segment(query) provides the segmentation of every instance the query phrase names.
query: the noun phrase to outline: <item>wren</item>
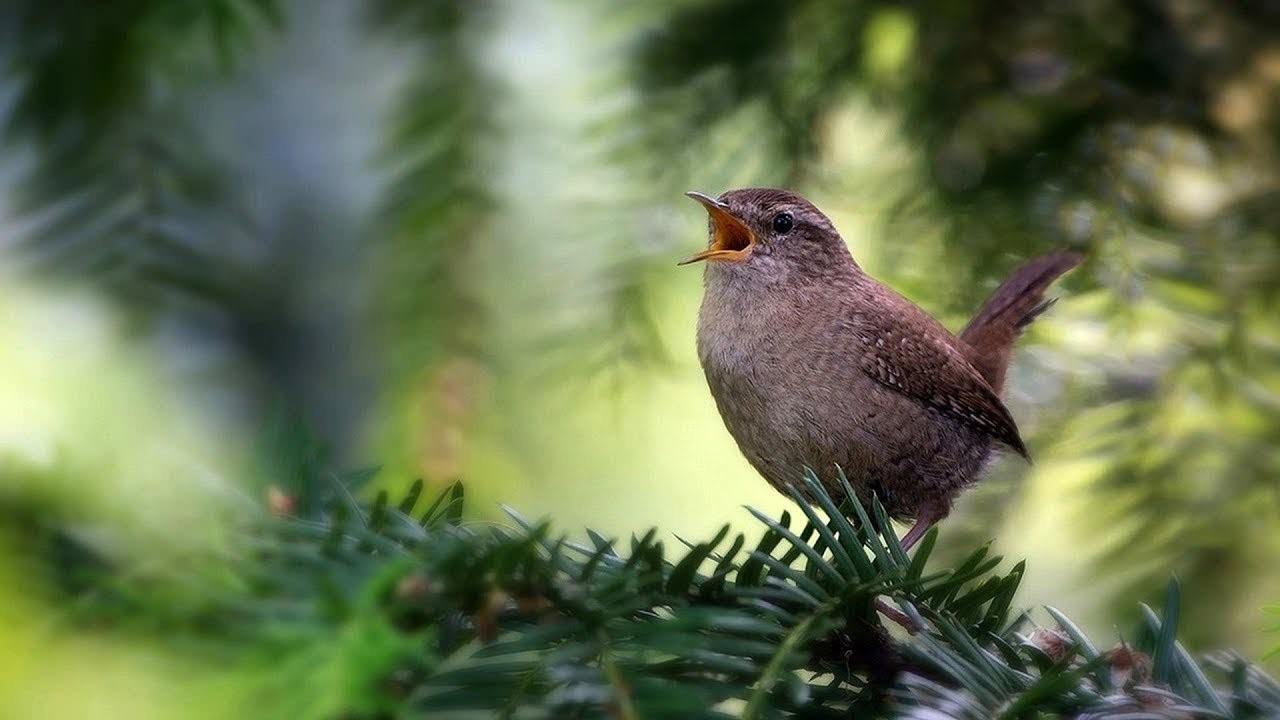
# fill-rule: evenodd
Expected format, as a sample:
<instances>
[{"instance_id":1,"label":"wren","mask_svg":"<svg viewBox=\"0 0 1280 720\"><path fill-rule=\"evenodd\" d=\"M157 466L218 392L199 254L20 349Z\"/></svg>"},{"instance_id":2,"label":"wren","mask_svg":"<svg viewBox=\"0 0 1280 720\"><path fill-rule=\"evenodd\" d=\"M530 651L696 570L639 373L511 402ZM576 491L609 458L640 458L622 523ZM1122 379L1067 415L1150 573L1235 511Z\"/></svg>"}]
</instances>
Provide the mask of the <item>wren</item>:
<instances>
[{"instance_id":1,"label":"wren","mask_svg":"<svg viewBox=\"0 0 1280 720\"><path fill-rule=\"evenodd\" d=\"M717 198L688 192L710 214L710 246L682 263L707 261L697 335L698 354L710 389L727 428L745 457L768 482L780 489L797 480L805 467L812 468L837 500L844 494L835 478L839 467L864 504L874 494L894 519L915 521L901 543L910 548L931 525L948 515L955 496L977 480L1000 447L1030 459L1015 422L1000 398L1015 339L1051 302L1043 298L1049 284L1083 260L1077 253L1059 252L1039 257L1018 268L986 301L958 337L917 306L863 271L830 220L806 199L786 190L753 188L729 191Z\"/></svg>"}]
</instances>

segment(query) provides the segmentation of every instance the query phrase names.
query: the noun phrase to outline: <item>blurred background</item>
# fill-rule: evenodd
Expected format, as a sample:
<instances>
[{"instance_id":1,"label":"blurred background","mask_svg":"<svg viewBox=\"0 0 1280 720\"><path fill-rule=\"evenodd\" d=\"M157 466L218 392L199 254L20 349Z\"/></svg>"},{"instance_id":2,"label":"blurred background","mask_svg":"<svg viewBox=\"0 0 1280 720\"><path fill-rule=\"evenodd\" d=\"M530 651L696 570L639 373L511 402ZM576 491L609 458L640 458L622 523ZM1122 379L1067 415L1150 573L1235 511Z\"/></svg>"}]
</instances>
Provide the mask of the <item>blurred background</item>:
<instances>
[{"instance_id":1,"label":"blurred background","mask_svg":"<svg viewBox=\"0 0 1280 720\"><path fill-rule=\"evenodd\" d=\"M577 1L128 0L109 3L11 0L0 7L0 640L0 717L216 717L280 706L281 717L323 716L326 688L345 672L304 654L271 669L319 670L305 708L264 689L253 653L212 654L199 643L200 622L177 623L223 575L215 562L245 511L295 501L298 479L315 468L382 466L371 486L402 489L419 476L435 488L462 478L476 520L500 520L502 503L576 534L589 527L614 537L655 526L683 537L707 535L725 521L752 528L744 503L775 513L787 505L740 457L709 398L692 345L702 272L673 263L705 242L705 214L680 194L762 184L798 189L831 215L863 266L957 330L1005 274L1030 255L1071 246L1090 258L1056 290L1063 300L1024 339L1007 396L1037 463L1002 462L942 526L941 553L954 556L986 541L1030 566L1020 603L1055 605L1104 638L1177 573L1183 583L1185 639L1197 650L1235 645L1257 659L1280 642L1263 607L1280 597L1280 3L1161 0L1059 3L691 0L635 4ZM109 578L147 590L156 621L81 622L77 611L102 599L79 575L84 547L110 562Z\"/></svg>"}]
</instances>

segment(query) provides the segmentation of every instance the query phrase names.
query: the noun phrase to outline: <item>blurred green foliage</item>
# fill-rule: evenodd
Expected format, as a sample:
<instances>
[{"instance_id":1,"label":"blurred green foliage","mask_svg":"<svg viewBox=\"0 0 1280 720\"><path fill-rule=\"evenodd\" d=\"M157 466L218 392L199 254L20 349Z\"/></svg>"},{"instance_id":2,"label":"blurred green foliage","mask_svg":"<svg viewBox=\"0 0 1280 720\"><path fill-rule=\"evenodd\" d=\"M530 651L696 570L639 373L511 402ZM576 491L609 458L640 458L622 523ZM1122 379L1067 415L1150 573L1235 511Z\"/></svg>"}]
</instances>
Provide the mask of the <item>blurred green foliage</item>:
<instances>
[{"instance_id":1,"label":"blurred green foliage","mask_svg":"<svg viewBox=\"0 0 1280 720\"><path fill-rule=\"evenodd\" d=\"M691 357L697 278L669 264L702 236L696 210L680 205L679 191L765 184L796 186L832 215L863 265L957 329L1004 273L1029 255L1065 245L1088 251L1090 262L1064 284L1064 299L1026 340L1008 396L1038 461L1030 471L1003 462L948 522L957 551L996 536L1006 552L1030 558L1026 601L1055 601L1091 627L1158 597L1171 570L1184 579L1183 634L1195 648L1228 643L1259 653L1274 645L1259 607L1280 597L1280 296L1277 140L1280 136L1280 14L1272 4L1095 0L1073 3L685 0L624 7L605 3L281 2L274 0L137 0L100 4L15 0L0 7L0 111L7 154L0 166L0 256L6 342L0 440L5 492L5 556L63 559L30 551L71 528L130 526L133 497L160 528L188 522L194 501L156 489L152 442L198 458L255 506L268 486L290 489L290 470L246 471L249 448L272 417L299 418L316 428L313 463L383 460L387 486L424 476L434 488L466 476L474 513L494 515L497 502L620 534L648 526L707 535L741 505L783 502L752 475L720 427ZM76 302L68 320L64 288L85 286L97 299ZM108 556L134 559L145 533ZM145 669L149 649L121 650ZM196 544L218 546L216 529Z\"/></svg>"}]
</instances>

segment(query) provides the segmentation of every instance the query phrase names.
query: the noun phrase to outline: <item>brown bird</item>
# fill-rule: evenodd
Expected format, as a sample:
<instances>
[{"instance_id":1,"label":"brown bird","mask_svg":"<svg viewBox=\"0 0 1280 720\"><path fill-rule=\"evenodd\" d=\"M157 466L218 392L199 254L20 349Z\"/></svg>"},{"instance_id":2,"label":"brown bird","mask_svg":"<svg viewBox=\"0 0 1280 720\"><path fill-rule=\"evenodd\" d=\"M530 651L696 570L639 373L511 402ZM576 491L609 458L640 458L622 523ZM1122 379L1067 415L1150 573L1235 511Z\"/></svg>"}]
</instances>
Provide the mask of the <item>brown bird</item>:
<instances>
[{"instance_id":1,"label":"brown bird","mask_svg":"<svg viewBox=\"0 0 1280 720\"><path fill-rule=\"evenodd\" d=\"M1079 254L1060 252L1039 257L1018 268L990 297L958 338L910 301L868 275L858 266L831 220L801 196L779 189L740 189L715 198L688 192L710 215L710 246L681 264L707 260L697 336L698 353L712 394L728 429L746 458L771 484L780 489L799 478L803 467L811 467L838 499L842 493L833 479L838 465L864 503L875 493L892 518L915 521L902 542L908 548L949 511L954 497L978 479L999 445L1030 459L1015 422L999 397L1016 338L1052 301L1043 300L1044 291L1059 276L1081 262Z\"/></svg>"}]
</instances>

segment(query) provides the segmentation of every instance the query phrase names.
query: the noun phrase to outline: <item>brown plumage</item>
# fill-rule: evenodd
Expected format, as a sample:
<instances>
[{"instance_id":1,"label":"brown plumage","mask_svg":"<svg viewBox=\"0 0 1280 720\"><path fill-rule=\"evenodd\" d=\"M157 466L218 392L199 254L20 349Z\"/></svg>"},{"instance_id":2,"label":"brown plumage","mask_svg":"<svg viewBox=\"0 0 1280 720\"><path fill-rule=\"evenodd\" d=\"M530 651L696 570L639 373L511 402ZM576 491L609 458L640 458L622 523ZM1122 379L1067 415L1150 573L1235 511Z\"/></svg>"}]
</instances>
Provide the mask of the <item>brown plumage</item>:
<instances>
[{"instance_id":1,"label":"brown plumage","mask_svg":"<svg viewBox=\"0 0 1280 720\"><path fill-rule=\"evenodd\" d=\"M710 247L687 261L708 260L698 330L698 351L710 389L727 427L748 460L775 488L797 481L804 466L812 468L838 497L834 468L841 467L864 502L874 491L894 518L917 520L903 543L913 544L928 526L948 513L954 496L978 478L998 444L1028 456L1015 423L999 396L1016 337L1047 305L1042 295L1052 280L1081 262L1078 254L1056 253L1029 261L1000 286L958 338L920 308L863 272L829 219L804 198L780 189L747 189L728 192L716 199L691 193L710 213L712 236Z\"/></svg>"}]
</instances>

